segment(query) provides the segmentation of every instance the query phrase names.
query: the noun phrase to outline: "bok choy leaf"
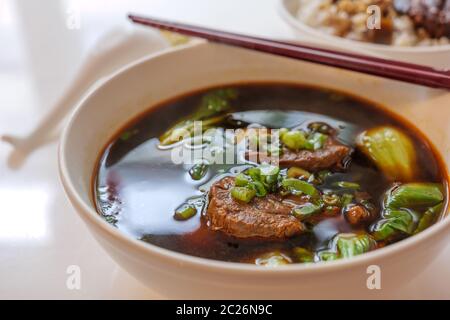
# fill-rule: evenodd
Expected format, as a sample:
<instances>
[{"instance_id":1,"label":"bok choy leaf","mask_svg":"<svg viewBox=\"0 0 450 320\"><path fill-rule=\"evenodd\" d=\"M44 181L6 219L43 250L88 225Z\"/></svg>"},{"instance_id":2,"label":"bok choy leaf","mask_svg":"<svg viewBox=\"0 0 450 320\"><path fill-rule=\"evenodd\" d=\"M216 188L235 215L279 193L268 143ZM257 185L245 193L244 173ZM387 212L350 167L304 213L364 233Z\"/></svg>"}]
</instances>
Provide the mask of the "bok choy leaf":
<instances>
[{"instance_id":1,"label":"bok choy leaf","mask_svg":"<svg viewBox=\"0 0 450 320\"><path fill-rule=\"evenodd\" d=\"M442 189L442 185L435 183L408 183L392 188L386 192L384 200L383 218L377 222L372 226L373 235L376 240L388 240L401 235L410 235L421 231L430 225L435 221L436 216L442 208L442 204L444 200L444 195Z\"/></svg>"},{"instance_id":2,"label":"bok choy leaf","mask_svg":"<svg viewBox=\"0 0 450 320\"><path fill-rule=\"evenodd\" d=\"M392 181L397 181L408 182L414 179L416 175L416 154L414 144L410 138L400 130L393 127L385 126L387 127L377 127L366 131L359 135L357 139L357 146L367 157L371 159L378 168L384 173L386 177Z\"/></svg>"},{"instance_id":3,"label":"bok choy leaf","mask_svg":"<svg viewBox=\"0 0 450 320\"><path fill-rule=\"evenodd\" d=\"M403 184L390 190L385 198L385 207L389 209L409 208L428 207L436 205L445 199L441 190L442 186L436 183L406 183L408 184Z\"/></svg>"},{"instance_id":4,"label":"bok choy leaf","mask_svg":"<svg viewBox=\"0 0 450 320\"><path fill-rule=\"evenodd\" d=\"M368 234L363 234L341 233L343 234L338 234L334 240L340 257L347 258L359 255L369 251L375 249L377 245L376 241Z\"/></svg>"},{"instance_id":5,"label":"bok choy leaf","mask_svg":"<svg viewBox=\"0 0 450 320\"><path fill-rule=\"evenodd\" d=\"M172 144L191 136L193 134L195 121L202 121L202 127L203 131L214 126L216 124L224 120L225 114L223 114L231 108L230 101L236 98L237 96L236 90L232 89L219 89L208 93L203 96L200 105L194 113L186 119L181 120L160 136L160 145L164 146Z\"/></svg>"}]
</instances>

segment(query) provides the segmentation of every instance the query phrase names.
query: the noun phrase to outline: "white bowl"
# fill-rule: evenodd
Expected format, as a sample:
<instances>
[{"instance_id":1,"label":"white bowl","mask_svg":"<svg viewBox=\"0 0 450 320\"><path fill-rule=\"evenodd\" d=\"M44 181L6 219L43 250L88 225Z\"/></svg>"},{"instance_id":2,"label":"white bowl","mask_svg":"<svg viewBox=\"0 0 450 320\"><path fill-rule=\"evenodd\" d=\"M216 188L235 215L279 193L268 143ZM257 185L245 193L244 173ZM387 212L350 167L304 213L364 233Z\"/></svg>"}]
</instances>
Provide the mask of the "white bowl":
<instances>
[{"instance_id":1,"label":"white bowl","mask_svg":"<svg viewBox=\"0 0 450 320\"><path fill-rule=\"evenodd\" d=\"M450 44L434 46L428 46L404 47L370 43L347 39L325 33L310 26L300 21L296 17L299 7L298 0L278 0L278 10L283 19L291 26L300 39L308 41L313 41L326 46L344 50L369 54L371 53L381 57L431 66L440 69L450 69Z\"/></svg>"},{"instance_id":2,"label":"white bowl","mask_svg":"<svg viewBox=\"0 0 450 320\"><path fill-rule=\"evenodd\" d=\"M65 130L61 140L59 154L59 170L66 193L76 211L85 222L92 234L117 263L142 282L168 298L360 298L384 297L394 292L423 270L435 258L448 242L450 222L447 218L417 235L382 249L351 259L312 265L291 265L276 269L269 269L247 264L214 261L173 252L129 237L103 220L97 213L94 206L91 191L92 177L100 152L112 135L131 119L161 101L200 88L223 84L252 81L272 81L299 82L351 92L370 100L375 100L419 127L435 145L440 153L446 154L446 166L450 163L448 152L450 145L449 109L450 93L327 67L220 45L201 43L170 50L145 59L125 68L114 75L79 104ZM370 290L366 288L367 267L374 264L381 268L382 290Z\"/></svg>"}]
</instances>

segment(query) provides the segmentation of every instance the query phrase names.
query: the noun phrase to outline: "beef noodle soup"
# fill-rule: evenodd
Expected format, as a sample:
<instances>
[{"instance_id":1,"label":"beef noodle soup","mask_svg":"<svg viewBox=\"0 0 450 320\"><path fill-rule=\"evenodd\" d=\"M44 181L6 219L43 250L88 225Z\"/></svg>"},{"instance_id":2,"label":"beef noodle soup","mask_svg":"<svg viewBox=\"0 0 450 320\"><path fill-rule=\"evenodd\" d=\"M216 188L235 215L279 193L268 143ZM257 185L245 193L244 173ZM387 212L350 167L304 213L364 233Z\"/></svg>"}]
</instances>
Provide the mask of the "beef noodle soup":
<instances>
[{"instance_id":1,"label":"beef noodle soup","mask_svg":"<svg viewBox=\"0 0 450 320\"><path fill-rule=\"evenodd\" d=\"M446 172L431 147L417 131L385 111L353 97L332 91L283 83L255 83L226 86L194 92L168 101L140 116L118 133L104 149L94 175L93 192L99 214L124 233L160 247L194 256L225 261L253 263L265 266L275 266L292 263L310 263L347 258L384 247L422 231L441 218L446 207L447 191Z\"/></svg>"}]
</instances>

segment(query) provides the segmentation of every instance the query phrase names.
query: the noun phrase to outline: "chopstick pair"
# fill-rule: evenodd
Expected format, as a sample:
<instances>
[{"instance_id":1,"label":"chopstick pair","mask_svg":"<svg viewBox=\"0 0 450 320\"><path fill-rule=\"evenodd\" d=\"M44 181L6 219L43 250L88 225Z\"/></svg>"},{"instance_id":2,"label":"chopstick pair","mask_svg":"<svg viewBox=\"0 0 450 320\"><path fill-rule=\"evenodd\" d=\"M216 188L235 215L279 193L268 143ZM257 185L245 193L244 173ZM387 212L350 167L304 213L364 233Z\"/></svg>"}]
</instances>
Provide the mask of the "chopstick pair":
<instances>
[{"instance_id":1,"label":"chopstick pair","mask_svg":"<svg viewBox=\"0 0 450 320\"><path fill-rule=\"evenodd\" d=\"M450 90L450 71L441 71L425 66L350 53L346 53L332 50L255 37L185 24L134 15L130 14L128 17L135 23L141 24L190 36L202 38L211 41L277 55L358 72L401 81L430 87Z\"/></svg>"}]
</instances>

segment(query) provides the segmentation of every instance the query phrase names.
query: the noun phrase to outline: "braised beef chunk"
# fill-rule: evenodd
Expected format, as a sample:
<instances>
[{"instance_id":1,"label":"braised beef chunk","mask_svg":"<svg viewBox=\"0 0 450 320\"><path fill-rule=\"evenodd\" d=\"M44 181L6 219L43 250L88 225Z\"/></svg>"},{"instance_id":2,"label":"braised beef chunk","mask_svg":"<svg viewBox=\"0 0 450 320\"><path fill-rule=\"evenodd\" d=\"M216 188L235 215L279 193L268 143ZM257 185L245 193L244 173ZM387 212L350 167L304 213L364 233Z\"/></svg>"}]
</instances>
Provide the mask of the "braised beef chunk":
<instances>
[{"instance_id":1,"label":"braised beef chunk","mask_svg":"<svg viewBox=\"0 0 450 320\"><path fill-rule=\"evenodd\" d=\"M305 226L291 214L292 208L304 202L304 200L300 197L285 199L277 194L270 194L262 198L255 197L250 203L244 203L232 198L230 194L230 190L234 185L234 177L226 177L212 185L209 195L210 200L206 215L209 225L212 230L219 230L236 237L241 238L261 237L266 238L287 238L301 233L305 230Z\"/></svg>"},{"instance_id":2,"label":"braised beef chunk","mask_svg":"<svg viewBox=\"0 0 450 320\"><path fill-rule=\"evenodd\" d=\"M294 166L302 168L309 171L317 171L327 169L341 169L345 167L350 158L353 149L342 144L333 137L329 137L323 147L315 151L303 150L294 151L284 147L280 156L278 165L281 167L290 167ZM267 154L256 151L248 151L246 155L246 159L258 159L258 163L269 163L272 159Z\"/></svg>"},{"instance_id":3,"label":"braised beef chunk","mask_svg":"<svg viewBox=\"0 0 450 320\"><path fill-rule=\"evenodd\" d=\"M442 36L450 37L450 0L394 0L394 6L397 11L408 15L412 20L415 26L419 28L424 28L430 36L437 38L444 37Z\"/></svg>"},{"instance_id":4,"label":"braised beef chunk","mask_svg":"<svg viewBox=\"0 0 450 320\"><path fill-rule=\"evenodd\" d=\"M369 222L373 219L374 215L374 213L369 211L368 209L361 205L351 205L349 206L344 211L344 215L350 224L355 226L363 224Z\"/></svg>"}]
</instances>

